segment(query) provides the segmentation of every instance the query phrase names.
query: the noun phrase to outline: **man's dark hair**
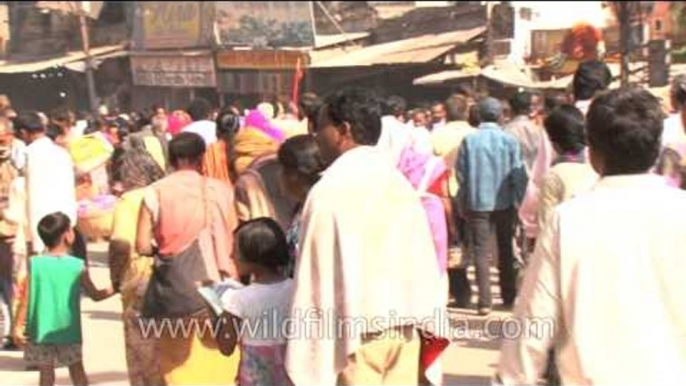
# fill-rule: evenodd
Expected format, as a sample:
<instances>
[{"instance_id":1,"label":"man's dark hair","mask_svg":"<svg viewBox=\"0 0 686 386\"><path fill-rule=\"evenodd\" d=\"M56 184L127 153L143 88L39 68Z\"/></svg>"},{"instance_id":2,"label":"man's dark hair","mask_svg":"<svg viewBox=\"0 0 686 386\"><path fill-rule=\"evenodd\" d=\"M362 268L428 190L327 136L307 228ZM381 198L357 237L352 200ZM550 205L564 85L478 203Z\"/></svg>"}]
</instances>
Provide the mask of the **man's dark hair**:
<instances>
[{"instance_id":1,"label":"man's dark hair","mask_svg":"<svg viewBox=\"0 0 686 386\"><path fill-rule=\"evenodd\" d=\"M320 178L321 173L325 170L325 164L318 145L315 138L310 135L299 135L286 140L281 146L278 151L278 158L279 162L284 169L292 171L298 174L309 186L313 186Z\"/></svg>"},{"instance_id":2,"label":"man's dark hair","mask_svg":"<svg viewBox=\"0 0 686 386\"><path fill-rule=\"evenodd\" d=\"M476 104L469 106L468 115L468 122L470 126L474 128L478 128L479 127L481 123L481 119L479 113L479 106Z\"/></svg>"},{"instance_id":3,"label":"man's dark hair","mask_svg":"<svg viewBox=\"0 0 686 386\"><path fill-rule=\"evenodd\" d=\"M562 105L551 112L544 122L544 126L551 141L557 145L563 153L577 153L584 149L586 136L584 114L578 109L571 105Z\"/></svg>"},{"instance_id":4,"label":"man's dark hair","mask_svg":"<svg viewBox=\"0 0 686 386\"><path fill-rule=\"evenodd\" d=\"M49 248L54 248L60 245L62 236L70 230L71 224L69 217L60 212L56 212L43 217L38 224L38 233L45 246Z\"/></svg>"},{"instance_id":5,"label":"man's dark hair","mask_svg":"<svg viewBox=\"0 0 686 386\"><path fill-rule=\"evenodd\" d=\"M188 113L192 120L195 121L205 120L209 118L212 110L212 105L205 99L201 98L197 98L192 101L187 110Z\"/></svg>"},{"instance_id":6,"label":"man's dark hair","mask_svg":"<svg viewBox=\"0 0 686 386\"><path fill-rule=\"evenodd\" d=\"M474 99L475 97L475 93L471 86L465 84L461 84L454 87L452 93L454 95L458 95L466 97L468 99Z\"/></svg>"},{"instance_id":7,"label":"man's dark hair","mask_svg":"<svg viewBox=\"0 0 686 386\"><path fill-rule=\"evenodd\" d=\"M29 133L35 133L44 132L46 128L43 123L43 121L38 113L34 111L29 111L20 114L14 121L14 128L19 131L25 131Z\"/></svg>"},{"instance_id":8,"label":"man's dark hair","mask_svg":"<svg viewBox=\"0 0 686 386\"><path fill-rule=\"evenodd\" d=\"M73 117L72 113L66 108L58 108L53 110L49 113L49 117L52 122L61 126L70 124Z\"/></svg>"},{"instance_id":9,"label":"man's dark hair","mask_svg":"<svg viewBox=\"0 0 686 386\"><path fill-rule=\"evenodd\" d=\"M299 111L300 119L307 118L311 122L316 122L317 117L320 109L322 105L322 101L316 94L312 93L303 94L298 103L299 107Z\"/></svg>"},{"instance_id":10,"label":"man's dark hair","mask_svg":"<svg viewBox=\"0 0 686 386\"><path fill-rule=\"evenodd\" d=\"M358 145L368 145L373 146L377 144L381 133L381 109L378 97L370 90L359 88L352 88L333 93L326 98L324 104L324 111L331 122L336 126L340 126L347 122L350 126L353 139Z\"/></svg>"},{"instance_id":11,"label":"man's dark hair","mask_svg":"<svg viewBox=\"0 0 686 386\"><path fill-rule=\"evenodd\" d=\"M133 133L132 134L141 132L143 129L152 124L151 117L141 115L131 126L130 133Z\"/></svg>"},{"instance_id":12,"label":"man's dark hair","mask_svg":"<svg viewBox=\"0 0 686 386\"><path fill-rule=\"evenodd\" d=\"M407 104L405 100L401 97L397 96L392 96L385 100L382 106L382 110L383 115L401 116L405 114L407 109Z\"/></svg>"},{"instance_id":13,"label":"man's dark hair","mask_svg":"<svg viewBox=\"0 0 686 386\"><path fill-rule=\"evenodd\" d=\"M170 163L174 168L178 167L181 160L186 160L195 163L200 163L205 153L206 149L205 143L202 137L197 134L188 132L184 132L175 136L169 143L169 155Z\"/></svg>"},{"instance_id":14,"label":"man's dark hair","mask_svg":"<svg viewBox=\"0 0 686 386\"><path fill-rule=\"evenodd\" d=\"M655 163L660 151L664 116L660 101L646 90L636 87L630 87L607 92L595 98L587 114L587 126L589 143L595 153L599 154L604 162L604 175L632 174L643 173L649 170Z\"/></svg>"},{"instance_id":15,"label":"man's dark hair","mask_svg":"<svg viewBox=\"0 0 686 386\"><path fill-rule=\"evenodd\" d=\"M595 59L583 62L578 67L574 75L573 82L573 87L574 97L576 101L584 101L591 100L597 93L608 89L612 81L612 74L609 68L604 62Z\"/></svg>"},{"instance_id":16,"label":"man's dark hair","mask_svg":"<svg viewBox=\"0 0 686 386\"><path fill-rule=\"evenodd\" d=\"M544 102L544 113L547 115L551 113L556 109L566 104L567 104L566 96L562 93L550 93L545 95Z\"/></svg>"},{"instance_id":17,"label":"man's dark hair","mask_svg":"<svg viewBox=\"0 0 686 386\"><path fill-rule=\"evenodd\" d=\"M445 108L445 106L443 102L439 101L433 101L430 105L431 108L438 106Z\"/></svg>"},{"instance_id":18,"label":"man's dark hair","mask_svg":"<svg viewBox=\"0 0 686 386\"><path fill-rule=\"evenodd\" d=\"M513 116L523 115L527 115L531 113L533 96L532 93L525 91L519 91L512 96L509 100L509 102Z\"/></svg>"},{"instance_id":19,"label":"man's dark hair","mask_svg":"<svg viewBox=\"0 0 686 386\"><path fill-rule=\"evenodd\" d=\"M449 122L460 121L468 121L468 116L469 102L467 97L463 95L459 94L454 94L445 101L447 119Z\"/></svg>"},{"instance_id":20,"label":"man's dark hair","mask_svg":"<svg viewBox=\"0 0 686 386\"><path fill-rule=\"evenodd\" d=\"M54 123L49 123L46 129L46 134L53 142L55 141L61 136L65 134L65 130L60 126Z\"/></svg>"},{"instance_id":21,"label":"man's dark hair","mask_svg":"<svg viewBox=\"0 0 686 386\"><path fill-rule=\"evenodd\" d=\"M498 123L503 116L503 106L502 102L492 97L486 97L480 101L478 105L479 109L478 110L481 123Z\"/></svg>"}]
</instances>

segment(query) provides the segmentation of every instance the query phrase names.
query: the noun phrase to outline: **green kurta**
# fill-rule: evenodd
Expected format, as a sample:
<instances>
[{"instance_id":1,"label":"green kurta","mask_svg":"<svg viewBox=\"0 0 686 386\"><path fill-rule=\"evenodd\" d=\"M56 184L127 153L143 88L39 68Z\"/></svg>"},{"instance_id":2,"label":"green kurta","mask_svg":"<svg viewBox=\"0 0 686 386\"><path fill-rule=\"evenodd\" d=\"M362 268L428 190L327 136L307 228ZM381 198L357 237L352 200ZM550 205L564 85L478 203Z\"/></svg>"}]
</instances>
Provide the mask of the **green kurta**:
<instances>
[{"instance_id":1,"label":"green kurta","mask_svg":"<svg viewBox=\"0 0 686 386\"><path fill-rule=\"evenodd\" d=\"M80 311L80 299L81 277L84 270L84 264L83 260L70 256L34 256L30 261L29 301L28 305L27 328L29 338L35 344L76 344L82 342Z\"/></svg>"}]
</instances>

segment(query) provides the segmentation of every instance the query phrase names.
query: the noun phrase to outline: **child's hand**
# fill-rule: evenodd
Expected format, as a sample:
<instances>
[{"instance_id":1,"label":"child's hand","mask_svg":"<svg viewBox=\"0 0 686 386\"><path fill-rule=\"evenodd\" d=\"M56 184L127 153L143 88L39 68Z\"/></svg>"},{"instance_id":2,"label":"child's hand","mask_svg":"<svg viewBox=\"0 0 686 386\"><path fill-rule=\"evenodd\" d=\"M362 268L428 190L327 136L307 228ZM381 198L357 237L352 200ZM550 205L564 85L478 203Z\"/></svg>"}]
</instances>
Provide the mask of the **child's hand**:
<instances>
[{"instance_id":1,"label":"child's hand","mask_svg":"<svg viewBox=\"0 0 686 386\"><path fill-rule=\"evenodd\" d=\"M27 342L26 335L25 337L23 326L18 325L13 328L12 334L12 338L14 343L18 348L22 349L26 347Z\"/></svg>"}]
</instances>

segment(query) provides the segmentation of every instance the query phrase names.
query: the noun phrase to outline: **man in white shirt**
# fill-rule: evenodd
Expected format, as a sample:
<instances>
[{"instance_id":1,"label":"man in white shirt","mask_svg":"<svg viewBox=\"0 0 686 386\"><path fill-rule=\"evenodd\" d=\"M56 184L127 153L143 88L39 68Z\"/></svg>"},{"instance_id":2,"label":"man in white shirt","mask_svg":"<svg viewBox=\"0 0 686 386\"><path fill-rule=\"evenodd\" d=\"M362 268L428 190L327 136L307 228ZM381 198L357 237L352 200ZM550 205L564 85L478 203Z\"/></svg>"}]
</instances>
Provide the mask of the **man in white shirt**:
<instances>
[{"instance_id":1,"label":"man in white shirt","mask_svg":"<svg viewBox=\"0 0 686 386\"><path fill-rule=\"evenodd\" d=\"M74 164L68 152L63 148L55 144L45 133L45 127L39 114L35 112L28 112L19 116L16 122L15 129L21 132L27 142L26 157L27 210L30 230L28 238L34 253L42 253L44 246L38 234L37 225L44 216L57 212L61 212L68 216L73 226L77 225L77 207L75 183L75 169ZM74 254L85 259L85 247L81 238L77 236L78 242L75 246Z\"/></svg>"},{"instance_id":2,"label":"man in white shirt","mask_svg":"<svg viewBox=\"0 0 686 386\"><path fill-rule=\"evenodd\" d=\"M499 381L505 384L536 384L544 369L549 348L555 350L562 383L583 385L656 384L681 384L686 377L686 283L682 274L686 271L686 228L682 225L686 214L686 193L667 186L660 177L648 173L659 154L663 122L661 103L644 89L630 88L611 91L596 98L588 111L587 124L591 163L602 178L593 190L559 206L544 226L515 307L515 320L523 333L506 337L503 343L498 375Z\"/></svg>"},{"instance_id":3,"label":"man in white shirt","mask_svg":"<svg viewBox=\"0 0 686 386\"><path fill-rule=\"evenodd\" d=\"M431 110L431 129L434 130L442 127L446 125L447 121L447 116L446 107L442 102L437 102L432 105Z\"/></svg>"},{"instance_id":4,"label":"man in white shirt","mask_svg":"<svg viewBox=\"0 0 686 386\"><path fill-rule=\"evenodd\" d=\"M444 126L436 128L431 132L431 139L435 155L444 159L451 173L449 180L448 189L451 201L448 205L450 211L448 220L451 244L453 248L466 241L464 225L464 220L458 216L453 215L457 212L453 206L458 194L459 186L457 180L456 166L459 150L465 138L478 130L468 124L468 114L471 102L467 96L456 94L446 100L445 104L447 112L447 122ZM456 269L449 269L450 287L450 293L455 299L458 306L465 307L469 302L469 282L466 277L466 273Z\"/></svg>"},{"instance_id":5,"label":"man in white shirt","mask_svg":"<svg viewBox=\"0 0 686 386\"><path fill-rule=\"evenodd\" d=\"M410 132L411 142L414 150L421 154L429 155L433 155L434 151L432 142L431 133L429 127L430 122L427 116L426 110L419 108L412 112L412 121L410 124Z\"/></svg>"},{"instance_id":6,"label":"man in white shirt","mask_svg":"<svg viewBox=\"0 0 686 386\"><path fill-rule=\"evenodd\" d=\"M187 111L193 121L193 122L185 127L182 131L194 133L200 135L204 140L207 147L217 141L216 128L216 123L211 120L212 107L208 101L201 98L199 98L192 101Z\"/></svg>"},{"instance_id":7,"label":"man in white shirt","mask_svg":"<svg viewBox=\"0 0 686 386\"><path fill-rule=\"evenodd\" d=\"M406 109L406 102L401 98L396 96L392 96L382 106L384 115L381 120L381 135L378 142L377 147L391 155L394 164L398 163L403 150L407 145L411 143L411 129L401 120L404 116Z\"/></svg>"},{"instance_id":8,"label":"man in white shirt","mask_svg":"<svg viewBox=\"0 0 686 386\"><path fill-rule=\"evenodd\" d=\"M291 311L295 323L293 331L315 331L320 327L329 330L326 334L294 334L288 343L285 365L291 380L297 385L418 384L420 364L420 340L416 330L439 326L443 294L431 231L419 197L411 185L390 161L387 154L376 147L381 132L380 111L377 99L367 91L354 89L335 93L327 98L320 112L316 134L324 160L331 165L310 192L302 214L300 253L295 274L296 283ZM319 320L322 324L306 325L309 312L321 311ZM351 321L355 327L349 330Z\"/></svg>"}]
</instances>

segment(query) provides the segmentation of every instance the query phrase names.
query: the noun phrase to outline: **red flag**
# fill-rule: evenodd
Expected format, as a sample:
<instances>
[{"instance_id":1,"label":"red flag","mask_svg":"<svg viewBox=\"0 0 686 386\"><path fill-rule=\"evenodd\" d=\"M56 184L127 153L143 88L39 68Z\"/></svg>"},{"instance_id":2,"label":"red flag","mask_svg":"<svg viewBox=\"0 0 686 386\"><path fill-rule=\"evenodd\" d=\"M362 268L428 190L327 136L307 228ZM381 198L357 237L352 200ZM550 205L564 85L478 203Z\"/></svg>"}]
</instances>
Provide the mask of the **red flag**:
<instances>
[{"instance_id":1,"label":"red flag","mask_svg":"<svg viewBox=\"0 0 686 386\"><path fill-rule=\"evenodd\" d=\"M293 83L292 96L292 100L293 106L297 109L299 98L299 94L300 84L304 76L304 72L302 68L301 60L302 59L298 58L296 63L296 67L294 75Z\"/></svg>"}]
</instances>

